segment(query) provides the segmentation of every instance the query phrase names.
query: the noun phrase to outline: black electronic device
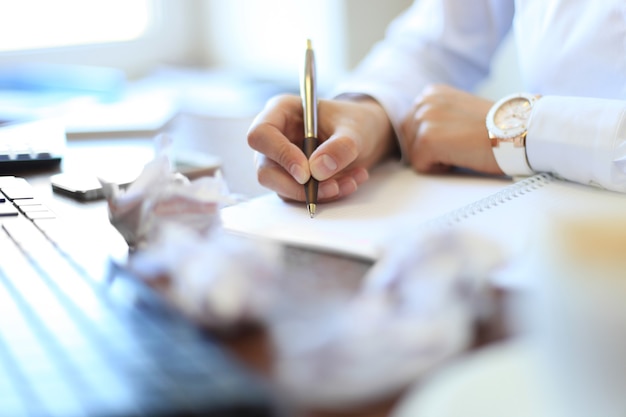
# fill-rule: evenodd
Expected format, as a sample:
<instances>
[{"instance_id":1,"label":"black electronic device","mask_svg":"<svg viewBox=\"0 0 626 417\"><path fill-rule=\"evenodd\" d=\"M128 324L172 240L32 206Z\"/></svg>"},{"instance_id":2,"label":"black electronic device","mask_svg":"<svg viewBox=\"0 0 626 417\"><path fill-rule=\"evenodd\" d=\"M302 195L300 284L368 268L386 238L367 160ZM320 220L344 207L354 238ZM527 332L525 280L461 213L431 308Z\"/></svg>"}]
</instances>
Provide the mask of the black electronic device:
<instances>
[{"instance_id":1,"label":"black electronic device","mask_svg":"<svg viewBox=\"0 0 626 417\"><path fill-rule=\"evenodd\" d=\"M61 161L65 151L66 143L65 127L61 120L52 118L32 119L0 120L0 174L11 174L23 169L47 168L57 166Z\"/></svg>"}]
</instances>

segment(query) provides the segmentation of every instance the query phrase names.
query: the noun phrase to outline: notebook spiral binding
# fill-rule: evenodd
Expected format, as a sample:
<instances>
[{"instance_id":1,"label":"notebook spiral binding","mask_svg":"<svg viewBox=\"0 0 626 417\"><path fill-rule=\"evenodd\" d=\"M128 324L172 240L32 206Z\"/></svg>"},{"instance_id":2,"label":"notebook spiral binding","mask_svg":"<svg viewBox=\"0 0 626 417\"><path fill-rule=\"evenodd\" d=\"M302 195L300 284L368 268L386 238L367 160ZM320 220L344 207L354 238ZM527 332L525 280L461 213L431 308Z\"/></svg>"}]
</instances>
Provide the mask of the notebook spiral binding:
<instances>
[{"instance_id":1,"label":"notebook spiral binding","mask_svg":"<svg viewBox=\"0 0 626 417\"><path fill-rule=\"evenodd\" d=\"M459 224L470 217L497 207L532 191L543 187L557 179L551 174L545 173L541 173L512 184L493 194L470 204L450 212L427 223L427 227L437 229L448 228Z\"/></svg>"}]
</instances>

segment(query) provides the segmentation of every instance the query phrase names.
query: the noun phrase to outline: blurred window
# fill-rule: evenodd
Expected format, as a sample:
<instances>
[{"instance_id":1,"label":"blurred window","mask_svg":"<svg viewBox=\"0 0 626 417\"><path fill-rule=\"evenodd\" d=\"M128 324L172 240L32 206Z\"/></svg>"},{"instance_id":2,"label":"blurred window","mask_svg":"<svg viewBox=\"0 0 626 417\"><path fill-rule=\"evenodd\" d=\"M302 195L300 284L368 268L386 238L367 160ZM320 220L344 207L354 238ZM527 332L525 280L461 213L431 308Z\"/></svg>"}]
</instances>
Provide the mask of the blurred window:
<instances>
[{"instance_id":1,"label":"blurred window","mask_svg":"<svg viewBox=\"0 0 626 417\"><path fill-rule=\"evenodd\" d=\"M153 19L153 0L0 0L0 52L10 52L92 44L131 41L139 38L147 32Z\"/></svg>"}]
</instances>

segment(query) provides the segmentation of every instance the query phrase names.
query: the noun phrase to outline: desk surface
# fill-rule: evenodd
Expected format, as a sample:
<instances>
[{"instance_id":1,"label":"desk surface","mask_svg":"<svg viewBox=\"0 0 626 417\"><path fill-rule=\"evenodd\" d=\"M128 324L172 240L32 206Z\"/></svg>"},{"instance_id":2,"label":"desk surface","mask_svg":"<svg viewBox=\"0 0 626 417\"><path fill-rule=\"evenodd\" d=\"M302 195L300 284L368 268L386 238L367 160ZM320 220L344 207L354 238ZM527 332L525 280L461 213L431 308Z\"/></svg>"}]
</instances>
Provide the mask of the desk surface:
<instances>
[{"instance_id":1,"label":"desk surface","mask_svg":"<svg viewBox=\"0 0 626 417\"><path fill-rule=\"evenodd\" d=\"M86 138L69 140L66 156L58 169L15 174L26 177L35 187L38 194L61 219L71 220L73 227L83 233L86 240L96 240L101 243L102 253L93 255L103 257L102 262L108 262L108 256L124 256L128 249L122 238L109 222L106 203L102 201L83 203L52 192L49 177L58 172L79 172L105 175L125 170L131 175L138 172L153 156L153 142L151 137ZM328 254L312 252L303 249L287 248L285 254L287 269L290 275L312 287L347 295L354 292L371 264L366 262ZM262 375L269 376L272 366L270 347L266 336L261 329L252 329L228 337L220 336L223 345L251 368ZM334 412L313 410L303 410L300 416L305 417L344 416L358 416L373 417L389 415L401 393L396 396L358 408ZM250 168L237 166L250 162L245 158L237 158L238 152L231 150L230 160L224 162L230 164L230 173ZM500 327L496 326L478 337L484 342L501 337ZM257 186L240 185L240 190L251 190L252 194L260 192Z\"/></svg>"},{"instance_id":2,"label":"desk surface","mask_svg":"<svg viewBox=\"0 0 626 417\"><path fill-rule=\"evenodd\" d=\"M114 254L126 251L126 246L122 238L109 223L106 204L102 201L87 203L82 203L52 193L49 181L50 175L59 172L89 172L101 174L122 168L137 172L152 158L152 135L143 137L93 138L74 139L70 141L67 156L58 170L29 173L25 175L35 187L40 197L49 202L49 206L61 218L71 219L72 224L83 233L86 240L96 240ZM264 191L255 183L251 153L245 143L245 121L227 121L232 124L224 135L216 133L213 120L203 120L190 127L189 120L169 126L184 138L183 144L190 149L215 153L223 159L226 180L235 192L253 196ZM349 295L354 292L370 265L364 262L328 254L317 253L289 247L284 256L290 276L328 291ZM259 329L252 329L229 336L219 335L223 345L250 367L263 375L270 376L272 369L272 355L267 336ZM388 416L396 404L401 392L394 397L364 405L359 409L332 412L315 410L302 410L301 417L343 416ZM506 318L500 315L502 309L491 312L497 321L477 332L477 346L503 338L506 334ZM213 133L209 135L203 133L205 128ZM500 299L502 305L506 299Z\"/></svg>"},{"instance_id":3,"label":"desk surface","mask_svg":"<svg viewBox=\"0 0 626 417\"><path fill-rule=\"evenodd\" d=\"M121 138L94 138L74 139L69 141L66 155L61 165L57 169L42 171L22 172L14 174L27 178L35 187L37 194L62 220L66 221L83 234L85 240L96 240L105 248L107 253L117 256L125 253L127 249L125 242L109 222L106 202L100 201L83 203L52 192L49 179L51 175L61 172L69 172L96 173L101 176L121 168L139 173L144 164L153 157L152 137ZM318 288L348 295L356 289L361 279L370 266L367 262L287 247L285 254L287 269L291 275ZM219 337L225 347L236 355L248 366L262 375L269 376L272 365L268 342L265 334L259 329L251 329L234 335ZM361 409L336 413L325 411L306 410L302 412L302 416L331 416L335 415L382 416L388 415L395 402L395 397L385 401L369 404Z\"/></svg>"}]
</instances>

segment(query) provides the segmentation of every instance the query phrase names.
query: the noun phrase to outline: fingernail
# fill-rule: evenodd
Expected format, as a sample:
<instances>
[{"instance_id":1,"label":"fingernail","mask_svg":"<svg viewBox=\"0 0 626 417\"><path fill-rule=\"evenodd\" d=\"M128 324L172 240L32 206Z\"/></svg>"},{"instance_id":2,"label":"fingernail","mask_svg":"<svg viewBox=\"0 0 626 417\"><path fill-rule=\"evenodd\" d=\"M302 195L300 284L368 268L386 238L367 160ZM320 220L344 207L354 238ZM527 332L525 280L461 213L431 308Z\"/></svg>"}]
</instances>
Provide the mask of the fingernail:
<instances>
[{"instance_id":1,"label":"fingernail","mask_svg":"<svg viewBox=\"0 0 626 417\"><path fill-rule=\"evenodd\" d=\"M367 170L363 169L364 170L359 171L355 174L354 178L356 181L357 185L361 184L365 182L369 179L369 174Z\"/></svg>"},{"instance_id":2,"label":"fingernail","mask_svg":"<svg viewBox=\"0 0 626 417\"><path fill-rule=\"evenodd\" d=\"M341 195L342 196L346 196L351 194L356 191L358 186L355 180L351 179L344 181L339 185L339 191Z\"/></svg>"},{"instance_id":3,"label":"fingernail","mask_svg":"<svg viewBox=\"0 0 626 417\"><path fill-rule=\"evenodd\" d=\"M311 169L315 177L322 180L327 178L333 175L337 169L338 166L334 159L327 155L323 155L317 159Z\"/></svg>"},{"instance_id":4,"label":"fingernail","mask_svg":"<svg viewBox=\"0 0 626 417\"><path fill-rule=\"evenodd\" d=\"M289 172L294 178L298 183L303 184L308 180L308 176L305 171L302 167L296 164L293 164L290 168Z\"/></svg>"},{"instance_id":5,"label":"fingernail","mask_svg":"<svg viewBox=\"0 0 626 417\"><path fill-rule=\"evenodd\" d=\"M339 188L338 184L334 181L329 182L321 183L318 190L318 199L329 199L334 197L339 194Z\"/></svg>"}]
</instances>

